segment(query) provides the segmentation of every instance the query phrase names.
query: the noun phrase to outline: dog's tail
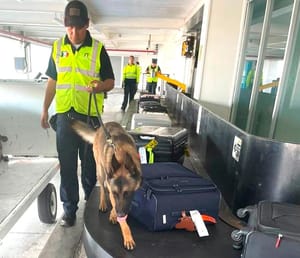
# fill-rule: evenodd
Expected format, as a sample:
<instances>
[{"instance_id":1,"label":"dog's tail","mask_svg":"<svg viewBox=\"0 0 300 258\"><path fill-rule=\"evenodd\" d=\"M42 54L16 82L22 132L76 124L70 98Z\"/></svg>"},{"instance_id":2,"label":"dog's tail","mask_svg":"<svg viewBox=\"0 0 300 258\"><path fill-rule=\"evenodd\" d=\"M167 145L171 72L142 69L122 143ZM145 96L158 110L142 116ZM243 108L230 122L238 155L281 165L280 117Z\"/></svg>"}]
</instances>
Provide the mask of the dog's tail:
<instances>
[{"instance_id":1,"label":"dog's tail","mask_svg":"<svg viewBox=\"0 0 300 258\"><path fill-rule=\"evenodd\" d=\"M71 123L72 128L86 141L92 144L94 143L94 140L96 135L96 131L93 129L87 124L78 120L73 120Z\"/></svg>"}]
</instances>

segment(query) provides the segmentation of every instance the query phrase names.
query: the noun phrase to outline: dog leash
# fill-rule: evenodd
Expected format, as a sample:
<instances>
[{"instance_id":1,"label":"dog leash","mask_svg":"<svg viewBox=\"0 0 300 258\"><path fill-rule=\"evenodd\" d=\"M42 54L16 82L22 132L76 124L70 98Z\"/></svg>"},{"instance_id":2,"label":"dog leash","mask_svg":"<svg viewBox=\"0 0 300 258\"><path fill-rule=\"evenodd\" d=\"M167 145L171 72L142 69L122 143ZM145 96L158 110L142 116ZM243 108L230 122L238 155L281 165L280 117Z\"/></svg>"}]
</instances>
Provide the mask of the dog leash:
<instances>
[{"instance_id":1,"label":"dog leash","mask_svg":"<svg viewBox=\"0 0 300 258\"><path fill-rule=\"evenodd\" d=\"M106 128L105 127L101 116L99 111L97 102L96 95L94 92L91 92L89 96L88 107L88 119L90 119L92 97L93 97L97 114L97 118L100 125L103 129L106 139L107 142L111 145L113 145L112 138L110 134ZM89 120L88 121L89 123Z\"/></svg>"}]
</instances>

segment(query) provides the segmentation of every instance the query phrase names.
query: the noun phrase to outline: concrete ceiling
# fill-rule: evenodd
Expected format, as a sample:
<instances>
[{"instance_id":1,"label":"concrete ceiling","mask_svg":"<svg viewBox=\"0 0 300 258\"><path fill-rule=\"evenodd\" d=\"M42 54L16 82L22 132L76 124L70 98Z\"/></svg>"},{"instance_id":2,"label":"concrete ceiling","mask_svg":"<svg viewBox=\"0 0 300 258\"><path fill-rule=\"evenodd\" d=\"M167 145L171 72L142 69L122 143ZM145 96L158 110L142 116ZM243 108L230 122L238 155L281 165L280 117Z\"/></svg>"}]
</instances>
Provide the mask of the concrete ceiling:
<instances>
[{"instance_id":1,"label":"concrete ceiling","mask_svg":"<svg viewBox=\"0 0 300 258\"><path fill-rule=\"evenodd\" d=\"M150 0L82 0L88 7L91 21L90 26L90 30L93 36L103 42L107 49L147 50L145 49L154 50L157 44L159 48L167 41L181 34L187 21L197 10L199 4L198 0ZM68 1L62 0L0 0L0 35L22 35L27 38L32 38L39 41L49 43L65 34L65 30L63 23L63 18L64 8Z\"/></svg>"}]
</instances>

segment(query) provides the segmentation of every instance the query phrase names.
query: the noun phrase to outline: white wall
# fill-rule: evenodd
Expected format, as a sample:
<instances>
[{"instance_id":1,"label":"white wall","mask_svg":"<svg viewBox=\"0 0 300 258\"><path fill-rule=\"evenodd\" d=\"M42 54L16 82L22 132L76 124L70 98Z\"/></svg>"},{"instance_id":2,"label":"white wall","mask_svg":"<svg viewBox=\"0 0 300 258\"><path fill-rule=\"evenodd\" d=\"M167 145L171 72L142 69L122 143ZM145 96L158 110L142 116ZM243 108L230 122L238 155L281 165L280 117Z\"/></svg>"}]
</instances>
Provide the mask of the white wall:
<instances>
[{"instance_id":1,"label":"white wall","mask_svg":"<svg viewBox=\"0 0 300 258\"><path fill-rule=\"evenodd\" d=\"M162 73L167 74L172 78L177 80L181 82L184 82L185 65L185 57L181 57L181 45L183 40L184 39L180 37L176 39L170 39L169 43L163 47L162 48L159 52L158 55L158 62L160 65L162 72Z\"/></svg>"},{"instance_id":2,"label":"white wall","mask_svg":"<svg viewBox=\"0 0 300 258\"><path fill-rule=\"evenodd\" d=\"M47 68L49 59L51 52L51 47L46 46L42 46L31 44L31 59L32 71L28 73L21 72L15 70L14 57L24 57L24 48L23 44L19 41L6 38L0 36L0 46L1 44L0 52L1 60L0 79L32 79L40 72L44 75Z\"/></svg>"},{"instance_id":3,"label":"white wall","mask_svg":"<svg viewBox=\"0 0 300 258\"><path fill-rule=\"evenodd\" d=\"M203 14L203 21L200 42L200 48L199 53L195 87L193 97L203 103L208 103L210 110L213 106L217 107L214 111L226 119L229 119L234 89L234 83L238 58L243 25L247 0L229 0L225 1L207 0L203 0L204 13Z\"/></svg>"},{"instance_id":4,"label":"white wall","mask_svg":"<svg viewBox=\"0 0 300 258\"><path fill-rule=\"evenodd\" d=\"M239 45L243 24L245 5L246 1L238 0L217 1L211 0L207 39L205 53L204 52L200 58L204 58L203 74L198 77L198 83L200 87L199 98L200 101L211 103L231 108L233 91L234 91L234 82L239 51Z\"/></svg>"}]
</instances>

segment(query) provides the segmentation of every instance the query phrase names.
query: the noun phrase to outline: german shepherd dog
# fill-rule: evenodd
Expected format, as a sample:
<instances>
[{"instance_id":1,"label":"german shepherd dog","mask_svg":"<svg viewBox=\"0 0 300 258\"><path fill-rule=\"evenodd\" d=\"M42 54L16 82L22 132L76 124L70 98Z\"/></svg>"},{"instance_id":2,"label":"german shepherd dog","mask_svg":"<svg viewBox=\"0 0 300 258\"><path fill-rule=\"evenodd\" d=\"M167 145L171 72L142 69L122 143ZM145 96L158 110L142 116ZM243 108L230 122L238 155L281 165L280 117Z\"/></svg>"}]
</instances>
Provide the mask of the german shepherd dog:
<instances>
[{"instance_id":1,"label":"german shepherd dog","mask_svg":"<svg viewBox=\"0 0 300 258\"><path fill-rule=\"evenodd\" d=\"M88 125L75 119L72 123L72 126L79 135L88 142L93 144L93 152L96 163L97 171L97 176L100 187L100 197L99 210L103 212L107 211L107 207L105 189L104 187L107 187L112 208L109 219L114 224L119 223L121 229L124 242L124 247L129 250L134 249L135 245L131 232L126 220L134 193L137 190L141 183L141 168L139 156L133 139L118 123L114 122L105 123L104 125L111 138L111 143L107 139L105 133L102 127L101 127L96 130L91 129Z\"/></svg>"}]
</instances>

